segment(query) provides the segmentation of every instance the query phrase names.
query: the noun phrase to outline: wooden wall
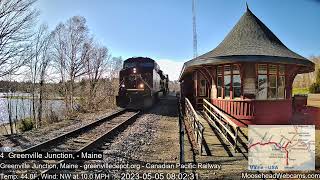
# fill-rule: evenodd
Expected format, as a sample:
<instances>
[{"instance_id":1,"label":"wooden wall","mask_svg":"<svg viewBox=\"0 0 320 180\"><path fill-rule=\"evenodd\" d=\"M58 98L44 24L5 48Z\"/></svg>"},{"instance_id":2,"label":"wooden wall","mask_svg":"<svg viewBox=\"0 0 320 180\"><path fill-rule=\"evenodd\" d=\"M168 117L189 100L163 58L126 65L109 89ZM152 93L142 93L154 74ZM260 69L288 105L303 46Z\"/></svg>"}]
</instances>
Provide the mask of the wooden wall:
<instances>
[{"instance_id":1,"label":"wooden wall","mask_svg":"<svg viewBox=\"0 0 320 180\"><path fill-rule=\"evenodd\" d=\"M181 85L181 95L183 98L186 97L191 101L193 101L194 97L194 83L192 78L192 74L190 74L186 75L183 79L183 83Z\"/></svg>"},{"instance_id":2,"label":"wooden wall","mask_svg":"<svg viewBox=\"0 0 320 180\"><path fill-rule=\"evenodd\" d=\"M213 98L217 98L217 90L216 81L215 79L210 80L212 81L212 84L210 88L211 88L211 92L210 96L211 100ZM217 68L213 67L211 72L214 79L215 78L216 78L216 69Z\"/></svg>"}]
</instances>

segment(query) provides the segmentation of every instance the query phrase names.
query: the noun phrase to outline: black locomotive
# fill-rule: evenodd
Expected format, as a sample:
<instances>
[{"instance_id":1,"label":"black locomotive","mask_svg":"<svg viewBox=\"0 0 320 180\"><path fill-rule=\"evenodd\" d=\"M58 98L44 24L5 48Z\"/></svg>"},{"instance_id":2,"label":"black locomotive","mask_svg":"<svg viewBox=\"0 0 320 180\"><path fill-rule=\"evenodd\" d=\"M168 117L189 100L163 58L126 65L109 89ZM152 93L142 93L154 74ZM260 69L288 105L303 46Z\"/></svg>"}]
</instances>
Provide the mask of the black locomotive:
<instances>
[{"instance_id":1,"label":"black locomotive","mask_svg":"<svg viewBox=\"0 0 320 180\"><path fill-rule=\"evenodd\" d=\"M168 85L169 80L167 75L163 74L159 66L153 59L145 57L134 57L128 59L124 61L123 68L120 72L119 81L119 90L117 98L116 96L117 106L124 107L132 109L143 109L152 106L158 99L160 95L165 95L169 92Z\"/></svg>"}]
</instances>

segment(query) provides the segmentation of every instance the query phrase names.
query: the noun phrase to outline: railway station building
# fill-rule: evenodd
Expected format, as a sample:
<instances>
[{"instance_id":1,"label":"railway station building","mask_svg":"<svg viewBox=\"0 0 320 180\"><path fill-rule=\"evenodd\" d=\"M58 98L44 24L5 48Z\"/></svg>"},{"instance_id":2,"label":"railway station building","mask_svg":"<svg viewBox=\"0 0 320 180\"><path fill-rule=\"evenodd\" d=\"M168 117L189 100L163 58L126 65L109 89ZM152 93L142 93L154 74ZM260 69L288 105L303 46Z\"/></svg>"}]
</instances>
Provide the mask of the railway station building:
<instances>
[{"instance_id":1,"label":"railway station building","mask_svg":"<svg viewBox=\"0 0 320 180\"><path fill-rule=\"evenodd\" d=\"M266 25L262 22L247 8L245 13L221 43L214 49L198 57L184 63L179 79L181 84L181 98L188 98L195 109L202 109L203 98L207 100L222 111L230 116L247 124L289 124L293 114L292 101L292 86L294 79L297 74L306 73L314 71L315 66L313 62L292 51L283 44Z\"/></svg>"}]
</instances>

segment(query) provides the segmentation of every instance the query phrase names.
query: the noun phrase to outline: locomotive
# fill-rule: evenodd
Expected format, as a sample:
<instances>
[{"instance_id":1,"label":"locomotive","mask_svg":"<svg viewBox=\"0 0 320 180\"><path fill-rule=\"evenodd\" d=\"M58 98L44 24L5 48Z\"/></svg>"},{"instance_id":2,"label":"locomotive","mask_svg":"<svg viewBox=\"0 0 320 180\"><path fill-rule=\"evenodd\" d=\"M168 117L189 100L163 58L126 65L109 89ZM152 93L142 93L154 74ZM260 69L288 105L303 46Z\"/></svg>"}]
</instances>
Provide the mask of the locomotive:
<instances>
[{"instance_id":1,"label":"locomotive","mask_svg":"<svg viewBox=\"0 0 320 180\"><path fill-rule=\"evenodd\" d=\"M119 107L124 107L132 109L143 109L152 106L158 99L160 95L165 95L169 92L168 86L169 80L168 75L164 74L157 63L153 59L146 57L134 57L128 59L123 62L123 67L120 71L119 80L119 88L118 95L116 98L116 102Z\"/></svg>"}]
</instances>

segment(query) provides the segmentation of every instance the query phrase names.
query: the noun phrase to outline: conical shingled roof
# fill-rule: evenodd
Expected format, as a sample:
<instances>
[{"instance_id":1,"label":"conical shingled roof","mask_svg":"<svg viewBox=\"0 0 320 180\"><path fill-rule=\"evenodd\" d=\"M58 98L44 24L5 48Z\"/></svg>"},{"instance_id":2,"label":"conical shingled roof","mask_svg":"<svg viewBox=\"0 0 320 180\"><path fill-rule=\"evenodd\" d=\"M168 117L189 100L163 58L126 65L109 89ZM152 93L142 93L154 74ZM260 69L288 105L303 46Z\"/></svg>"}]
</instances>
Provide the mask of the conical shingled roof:
<instances>
[{"instance_id":1,"label":"conical shingled roof","mask_svg":"<svg viewBox=\"0 0 320 180\"><path fill-rule=\"evenodd\" d=\"M312 67L303 70L300 72L305 72L310 71L315 66L312 62L287 48L273 33L269 28L264 25L247 7L247 10L237 23L221 43L213 50L187 62L184 65L183 70L188 67L192 66L208 64L220 64L232 62L272 62L276 63L297 64Z\"/></svg>"},{"instance_id":2,"label":"conical shingled roof","mask_svg":"<svg viewBox=\"0 0 320 180\"><path fill-rule=\"evenodd\" d=\"M293 52L286 47L257 17L248 9L231 31L226 37L218 46L218 47L203 56L204 57L215 56L213 57L220 56L245 55L255 55L274 56L287 57L301 59L305 59L305 58Z\"/></svg>"}]
</instances>

